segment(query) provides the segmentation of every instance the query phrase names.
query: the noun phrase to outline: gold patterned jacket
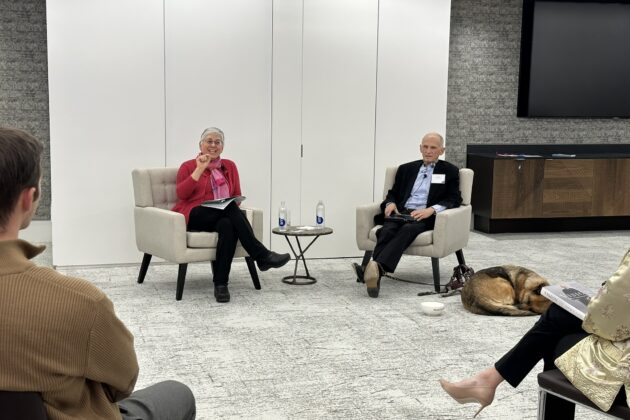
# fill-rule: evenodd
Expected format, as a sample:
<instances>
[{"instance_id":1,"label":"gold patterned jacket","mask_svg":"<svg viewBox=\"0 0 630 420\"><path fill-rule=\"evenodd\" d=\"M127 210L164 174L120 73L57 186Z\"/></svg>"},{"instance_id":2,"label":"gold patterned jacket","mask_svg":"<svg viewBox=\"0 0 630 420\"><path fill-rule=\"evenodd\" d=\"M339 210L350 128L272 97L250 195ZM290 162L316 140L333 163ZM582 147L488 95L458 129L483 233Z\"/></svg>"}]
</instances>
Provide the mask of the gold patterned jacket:
<instances>
[{"instance_id":1,"label":"gold patterned jacket","mask_svg":"<svg viewBox=\"0 0 630 420\"><path fill-rule=\"evenodd\" d=\"M630 406L630 249L625 255L617 270L589 303L587 314L581 327L591 334L554 361L556 365L572 383L578 389L602 410L608 411L622 386L625 385L626 401Z\"/></svg>"}]
</instances>

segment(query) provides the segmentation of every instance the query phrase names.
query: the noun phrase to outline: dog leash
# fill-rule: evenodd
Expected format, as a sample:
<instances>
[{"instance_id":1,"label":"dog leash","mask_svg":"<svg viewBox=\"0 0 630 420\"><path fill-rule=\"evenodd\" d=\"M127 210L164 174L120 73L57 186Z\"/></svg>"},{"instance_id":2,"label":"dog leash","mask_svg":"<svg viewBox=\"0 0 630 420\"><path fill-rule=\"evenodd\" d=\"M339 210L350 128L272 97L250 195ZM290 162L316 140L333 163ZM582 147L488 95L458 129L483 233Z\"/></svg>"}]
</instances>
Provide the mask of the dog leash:
<instances>
[{"instance_id":1,"label":"dog leash","mask_svg":"<svg viewBox=\"0 0 630 420\"><path fill-rule=\"evenodd\" d=\"M428 295L439 294L443 297L449 297L461 292L461 290L466 282L470 280L470 277L474 274L474 270L470 267L464 264L459 264L453 268L453 274L449 281L446 285L440 285L440 287L444 287L444 289L438 292L434 291L429 291L419 292L417 296L424 296ZM428 285L434 285L430 283L413 281L397 277L389 273L384 273L382 277L387 277L394 280L417 284Z\"/></svg>"},{"instance_id":2,"label":"dog leash","mask_svg":"<svg viewBox=\"0 0 630 420\"><path fill-rule=\"evenodd\" d=\"M448 297L460 292L459 289L448 291L448 285L450 282L445 285L441 285L439 286L444 288L441 292L431 291L418 292L417 296L424 296L428 295L439 294L443 297ZM416 281L401 278L388 273L384 273L381 277L386 277L393 280L410 283L431 286L435 285L432 283Z\"/></svg>"}]
</instances>

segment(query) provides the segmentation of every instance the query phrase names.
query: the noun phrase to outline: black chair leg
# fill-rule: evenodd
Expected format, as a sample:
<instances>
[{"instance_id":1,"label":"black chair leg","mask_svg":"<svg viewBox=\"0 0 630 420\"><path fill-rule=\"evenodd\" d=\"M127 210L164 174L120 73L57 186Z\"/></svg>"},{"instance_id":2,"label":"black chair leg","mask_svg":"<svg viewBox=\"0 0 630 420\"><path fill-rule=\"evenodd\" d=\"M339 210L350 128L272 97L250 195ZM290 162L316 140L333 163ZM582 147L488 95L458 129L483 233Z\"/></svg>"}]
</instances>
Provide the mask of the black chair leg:
<instances>
[{"instance_id":1,"label":"black chair leg","mask_svg":"<svg viewBox=\"0 0 630 420\"><path fill-rule=\"evenodd\" d=\"M364 269L366 267L370 260L373 254L373 251L365 251L365 252L361 265Z\"/></svg>"},{"instance_id":2,"label":"black chair leg","mask_svg":"<svg viewBox=\"0 0 630 420\"><path fill-rule=\"evenodd\" d=\"M187 270L187 265L189 264L179 264L177 283L176 296L176 300L181 300L182 298L185 281L186 274Z\"/></svg>"},{"instance_id":3,"label":"black chair leg","mask_svg":"<svg viewBox=\"0 0 630 420\"><path fill-rule=\"evenodd\" d=\"M137 281L139 283L143 283L145 277L151 260L152 256L151 254L144 253L143 259L141 265L139 275Z\"/></svg>"},{"instance_id":4,"label":"black chair leg","mask_svg":"<svg viewBox=\"0 0 630 420\"><path fill-rule=\"evenodd\" d=\"M253 283L256 290L260 290L261 288L256 266L253 259L250 257L245 257L245 260L247 264Z\"/></svg>"},{"instance_id":5,"label":"black chair leg","mask_svg":"<svg viewBox=\"0 0 630 420\"><path fill-rule=\"evenodd\" d=\"M440 279L439 262L439 258L431 258L433 275L434 283L434 287L436 292L440 292Z\"/></svg>"},{"instance_id":6,"label":"black chair leg","mask_svg":"<svg viewBox=\"0 0 630 420\"><path fill-rule=\"evenodd\" d=\"M465 265L465 261L463 253L463 250L459 249L461 250L456 251L455 253L459 264L461 265Z\"/></svg>"}]
</instances>

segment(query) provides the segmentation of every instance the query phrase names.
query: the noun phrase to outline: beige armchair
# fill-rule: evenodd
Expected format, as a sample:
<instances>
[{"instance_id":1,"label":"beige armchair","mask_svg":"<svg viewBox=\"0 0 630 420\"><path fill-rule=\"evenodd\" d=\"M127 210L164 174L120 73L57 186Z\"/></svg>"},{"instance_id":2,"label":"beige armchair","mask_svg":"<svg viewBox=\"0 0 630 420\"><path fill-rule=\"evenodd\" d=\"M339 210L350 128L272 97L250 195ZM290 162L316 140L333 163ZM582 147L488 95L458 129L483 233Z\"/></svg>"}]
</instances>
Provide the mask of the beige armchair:
<instances>
[{"instance_id":1,"label":"beige armchair","mask_svg":"<svg viewBox=\"0 0 630 420\"><path fill-rule=\"evenodd\" d=\"M463 201L460 207L442 211L437 215L434 229L421 233L407 249L404 254L431 257L435 291L439 293L440 287L439 259L455 252L460 265L465 263L462 249L468 244L472 208L470 204L474 171L464 167L460 172L460 189ZM365 251L361 267L365 268L371 257L376 244L376 232L382 225L374 225L374 216L380 213L380 202L356 207L356 240L359 249ZM386 172L383 195L383 200L393 185L398 167L388 167Z\"/></svg>"},{"instance_id":2,"label":"beige armchair","mask_svg":"<svg viewBox=\"0 0 630 420\"><path fill-rule=\"evenodd\" d=\"M137 282L142 284L153 255L168 261L179 264L176 294L176 300L181 300L183 292L188 263L197 262L209 262L215 260L218 234L207 232L187 232L184 215L170 210L176 202L176 177L178 168L155 168L153 169L136 169L132 171L135 203L134 213L136 242L138 248L144 255ZM242 207L252 226L256 238L261 240L263 229L263 210ZM235 257L244 257L248 267L254 286L257 290L261 288L255 264L239 243L236 249Z\"/></svg>"}]
</instances>

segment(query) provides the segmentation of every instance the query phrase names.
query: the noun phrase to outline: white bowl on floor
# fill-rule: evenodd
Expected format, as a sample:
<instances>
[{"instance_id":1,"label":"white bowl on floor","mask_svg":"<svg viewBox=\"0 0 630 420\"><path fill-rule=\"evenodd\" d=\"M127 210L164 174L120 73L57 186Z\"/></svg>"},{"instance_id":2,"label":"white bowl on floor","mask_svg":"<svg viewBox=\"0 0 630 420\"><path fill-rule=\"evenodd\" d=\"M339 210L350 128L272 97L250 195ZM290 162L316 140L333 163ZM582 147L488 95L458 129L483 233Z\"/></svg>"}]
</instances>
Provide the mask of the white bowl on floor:
<instances>
[{"instance_id":1,"label":"white bowl on floor","mask_svg":"<svg viewBox=\"0 0 630 420\"><path fill-rule=\"evenodd\" d=\"M437 302L432 302L428 301L430 302L421 302L421 308L423 312L427 315L432 316L436 316L441 315L444 311L445 306L443 303Z\"/></svg>"}]
</instances>

